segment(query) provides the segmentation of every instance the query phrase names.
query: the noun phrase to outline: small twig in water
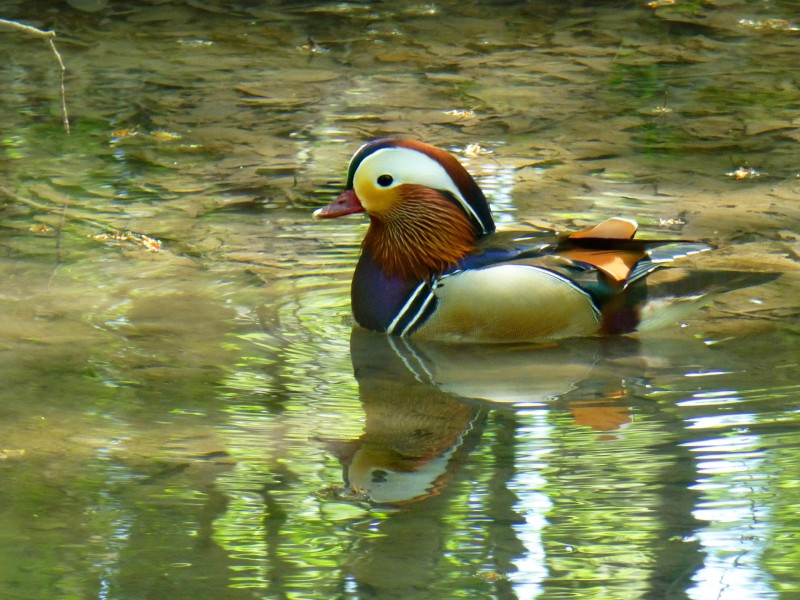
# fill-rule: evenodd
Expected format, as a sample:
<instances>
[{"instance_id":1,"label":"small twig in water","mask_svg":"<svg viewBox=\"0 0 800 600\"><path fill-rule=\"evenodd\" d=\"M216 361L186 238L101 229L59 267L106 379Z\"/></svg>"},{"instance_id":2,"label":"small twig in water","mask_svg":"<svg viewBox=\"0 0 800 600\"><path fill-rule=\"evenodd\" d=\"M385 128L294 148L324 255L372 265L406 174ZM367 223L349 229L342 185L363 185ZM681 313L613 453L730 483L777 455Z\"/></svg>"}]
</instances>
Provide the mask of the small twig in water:
<instances>
[{"instance_id":1,"label":"small twig in water","mask_svg":"<svg viewBox=\"0 0 800 600\"><path fill-rule=\"evenodd\" d=\"M60 54L55 45L54 39L57 34L53 31L46 31L30 26L13 21L0 18L0 24L47 40L52 51L60 68L60 95L63 126L66 134L70 135L70 126L66 102L65 79L66 68Z\"/></svg>"}]
</instances>

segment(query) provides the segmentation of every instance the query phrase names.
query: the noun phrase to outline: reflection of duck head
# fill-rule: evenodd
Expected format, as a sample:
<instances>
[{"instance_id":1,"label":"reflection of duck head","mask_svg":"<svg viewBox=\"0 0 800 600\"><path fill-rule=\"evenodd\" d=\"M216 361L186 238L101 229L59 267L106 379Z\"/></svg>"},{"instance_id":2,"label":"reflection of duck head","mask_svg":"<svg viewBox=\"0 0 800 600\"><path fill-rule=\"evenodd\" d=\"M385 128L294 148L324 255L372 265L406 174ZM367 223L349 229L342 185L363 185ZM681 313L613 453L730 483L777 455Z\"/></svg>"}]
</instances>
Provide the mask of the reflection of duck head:
<instances>
[{"instance_id":1,"label":"reflection of duck head","mask_svg":"<svg viewBox=\"0 0 800 600\"><path fill-rule=\"evenodd\" d=\"M345 480L350 492L378 503L396 504L424 498L437 493L442 489L463 454L479 436L485 411L481 405L464 401L418 378L386 337L356 328L351 338L351 354L365 415L364 433L357 439L346 443L329 442L328 446L345 466Z\"/></svg>"},{"instance_id":2,"label":"reflection of duck head","mask_svg":"<svg viewBox=\"0 0 800 600\"><path fill-rule=\"evenodd\" d=\"M452 445L439 455L428 459L403 456L391 448L372 443L366 437L361 439L347 468L346 482L352 493L367 496L371 501L383 504L398 504L422 499L438 493L448 480L448 463L458 447L457 443Z\"/></svg>"}]
</instances>

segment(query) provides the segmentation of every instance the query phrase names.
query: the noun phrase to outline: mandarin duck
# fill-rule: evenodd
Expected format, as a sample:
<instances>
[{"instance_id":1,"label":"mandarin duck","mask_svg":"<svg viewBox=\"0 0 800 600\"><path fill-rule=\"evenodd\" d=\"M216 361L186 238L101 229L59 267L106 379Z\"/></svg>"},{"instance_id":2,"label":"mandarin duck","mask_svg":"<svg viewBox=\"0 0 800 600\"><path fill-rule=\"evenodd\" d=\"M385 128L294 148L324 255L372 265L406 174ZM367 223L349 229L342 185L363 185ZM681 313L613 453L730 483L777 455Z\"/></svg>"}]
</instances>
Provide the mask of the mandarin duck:
<instances>
[{"instance_id":1,"label":"mandarin duck","mask_svg":"<svg viewBox=\"0 0 800 600\"><path fill-rule=\"evenodd\" d=\"M415 140L385 138L373 140L358 149L349 163L345 192L313 214L317 218L330 218L365 212L370 220L352 280L351 303L355 321L364 328L399 336L446 341L485 342L515 342L603 334L620 334L635 331L650 311L645 279L654 271L677 258L710 249L705 243L681 240L633 240L638 224L627 218L612 218L591 228L563 235L522 232L496 232L487 200L473 178L454 156L443 150Z\"/></svg>"}]
</instances>

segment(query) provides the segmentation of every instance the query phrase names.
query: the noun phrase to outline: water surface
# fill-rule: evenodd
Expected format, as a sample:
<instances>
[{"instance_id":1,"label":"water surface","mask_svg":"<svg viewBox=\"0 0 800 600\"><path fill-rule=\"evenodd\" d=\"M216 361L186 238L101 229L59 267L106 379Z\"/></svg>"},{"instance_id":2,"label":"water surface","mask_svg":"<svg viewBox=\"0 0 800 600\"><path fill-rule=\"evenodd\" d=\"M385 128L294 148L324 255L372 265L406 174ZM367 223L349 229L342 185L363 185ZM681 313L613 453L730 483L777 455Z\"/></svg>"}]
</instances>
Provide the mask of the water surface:
<instances>
[{"instance_id":1,"label":"water surface","mask_svg":"<svg viewBox=\"0 0 800 600\"><path fill-rule=\"evenodd\" d=\"M645 3L448 2L425 3L169 2L124 4L75 0L61 4L5 1L0 16L55 31L65 64L70 136L61 126L58 69L45 41L0 29L0 595L4 598L620 598L789 598L800 593L800 509L798 264L800 100L800 18L792 2ZM366 223L359 217L314 223L309 215L341 189L349 156L362 142L387 133L414 136L450 149L476 174L503 228L526 221L572 229L618 214L635 217L646 235L704 239L719 247L688 264L699 269L765 271L780 275L768 283L731 292L681 321L631 338L492 348L410 344L352 329L348 285Z\"/></svg>"}]
</instances>

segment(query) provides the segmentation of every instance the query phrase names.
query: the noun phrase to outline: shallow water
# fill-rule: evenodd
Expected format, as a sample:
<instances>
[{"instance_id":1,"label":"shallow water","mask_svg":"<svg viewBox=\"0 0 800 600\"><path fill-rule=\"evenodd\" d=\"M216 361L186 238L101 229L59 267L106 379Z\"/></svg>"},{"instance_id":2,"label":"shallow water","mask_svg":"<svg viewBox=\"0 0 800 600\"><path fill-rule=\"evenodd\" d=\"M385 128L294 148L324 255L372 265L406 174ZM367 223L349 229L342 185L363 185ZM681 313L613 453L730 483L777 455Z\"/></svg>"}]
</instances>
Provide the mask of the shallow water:
<instances>
[{"instance_id":1,"label":"shallow water","mask_svg":"<svg viewBox=\"0 0 800 600\"><path fill-rule=\"evenodd\" d=\"M800 210L800 77L796 68L800 23L795 4L770 2L660 3L439 2L435 3L157 2L135 5L79 0L70 3L4 2L0 16L58 32L57 47L64 58L71 135L62 132L56 62L45 41L0 29L0 563L2 598L721 598L789 598L800 593L800 508L798 263ZM780 278L726 294L682 322L630 338L568 341L551 345L478 348L412 344L352 330L348 283L366 224L359 218L314 223L309 215L341 189L349 156L364 140L384 134L409 134L446 147L461 158L490 196L497 221L505 227L525 221L571 229L618 214L636 217L645 234L704 239L720 248L692 261L698 269L769 271Z\"/></svg>"}]
</instances>

